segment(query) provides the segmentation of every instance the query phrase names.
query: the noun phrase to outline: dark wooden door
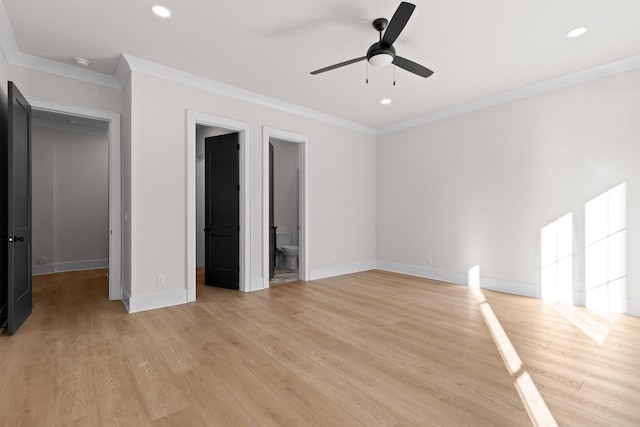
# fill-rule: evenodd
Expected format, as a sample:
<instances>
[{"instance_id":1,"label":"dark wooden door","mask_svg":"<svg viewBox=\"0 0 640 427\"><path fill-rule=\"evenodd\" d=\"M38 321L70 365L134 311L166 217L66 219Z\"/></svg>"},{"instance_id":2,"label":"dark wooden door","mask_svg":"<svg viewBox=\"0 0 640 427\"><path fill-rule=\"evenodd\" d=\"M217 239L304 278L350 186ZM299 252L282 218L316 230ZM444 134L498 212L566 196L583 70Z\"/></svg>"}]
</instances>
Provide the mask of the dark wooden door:
<instances>
[{"instance_id":1,"label":"dark wooden door","mask_svg":"<svg viewBox=\"0 0 640 427\"><path fill-rule=\"evenodd\" d=\"M275 275L276 255L276 233L277 227L275 226L274 209L274 148L273 144L269 143L269 277L270 281Z\"/></svg>"},{"instance_id":2,"label":"dark wooden door","mask_svg":"<svg viewBox=\"0 0 640 427\"><path fill-rule=\"evenodd\" d=\"M239 190L239 137L237 133L205 138L205 285L234 289L239 289Z\"/></svg>"},{"instance_id":3,"label":"dark wooden door","mask_svg":"<svg viewBox=\"0 0 640 427\"><path fill-rule=\"evenodd\" d=\"M6 266L2 268L6 278L7 331L9 335L13 335L29 316L32 310L31 251L31 107L12 81L8 83L7 138L2 150L3 177L3 243L3 261Z\"/></svg>"}]
</instances>

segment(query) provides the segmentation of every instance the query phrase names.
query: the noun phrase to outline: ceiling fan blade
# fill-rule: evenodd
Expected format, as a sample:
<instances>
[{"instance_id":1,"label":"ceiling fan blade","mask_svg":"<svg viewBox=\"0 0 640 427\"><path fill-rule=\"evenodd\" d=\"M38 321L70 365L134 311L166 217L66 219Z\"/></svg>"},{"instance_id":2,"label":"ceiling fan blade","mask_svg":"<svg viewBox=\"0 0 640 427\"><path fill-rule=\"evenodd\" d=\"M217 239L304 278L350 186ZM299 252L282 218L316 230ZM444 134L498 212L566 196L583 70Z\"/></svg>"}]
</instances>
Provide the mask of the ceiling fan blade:
<instances>
[{"instance_id":1,"label":"ceiling fan blade","mask_svg":"<svg viewBox=\"0 0 640 427\"><path fill-rule=\"evenodd\" d=\"M358 62L359 62L366 59L368 57L364 56L357 58L353 59L336 64L316 70L311 72L310 74L314 75L318 74L338 68Z\"/></svg>"},{"instance_id":2,"label":"ceiling fan blade","mask_svg":"<svg viewBox=\"0 0 640 427\"><path fill-rule=\"evenodd\" d=\"M380 44L384 47L391 47L393 44L404 28L412 14L416 6L413 4L406 2L402 2L397 9L388 25Z\"/></svg>"},{"instance_id":3,"label":"ceiling fan blade","mask_svg":"<svg viewBox=\"0 0 640 427\"><path fill-rule=\"evenodd\" d=\"M422 77L426 78L430 76L435 72L419 64L402 57L396 55L393 61L393 64L410 72Z\"/></svg>"}]
</instances>

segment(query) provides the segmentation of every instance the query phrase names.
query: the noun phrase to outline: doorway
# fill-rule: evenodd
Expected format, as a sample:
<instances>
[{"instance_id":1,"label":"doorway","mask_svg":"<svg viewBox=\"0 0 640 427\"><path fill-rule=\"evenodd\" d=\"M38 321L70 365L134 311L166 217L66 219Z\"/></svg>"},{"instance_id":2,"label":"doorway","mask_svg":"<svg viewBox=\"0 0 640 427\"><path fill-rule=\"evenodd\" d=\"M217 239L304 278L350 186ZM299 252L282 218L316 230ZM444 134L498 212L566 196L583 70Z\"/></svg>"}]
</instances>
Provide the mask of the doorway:
<instances>
[{"instance_id":1,"label":"doorway","mask_svg":"<svg viewBox=\"0 0 640 427\"><path fill-rule=\"evenodd\" d=\"M198 112L187 110L187 142L186 146L187 168L187 239L186 243L187 289L187 298L189 302L196 300L196 273L198 265L204 265L204 242L205 238L204 229L204 215L201 220L197 212L204 212L204 186L198 185L198 174L202 173L202 182L204 182L204 138L202 138L202 146L199 150L198 137L198 129L206 129L213 130L213 134L207 136L237 133L239 148L239 229L239 291L253 291L250 270L250 204L250 125L246 123Z\"/></svg>"},{"instance_id":2,"label":"doorway","mask_svg":"<svg viewBox=\"0 0 640 427\"><path fill-rule=\"evenodd\" d=\"M205 285L239 290L240 232L239 203L239 133L220 128L196 125L197 148L196 183L196 225L197 243L196 256L198 269L203 271Z\"/></svg>"},{"instance_id":3,"label":"doorway","mask_svg":"<svg viewBox=\"0 0 640 427\"><path fill-rule=\"evenodd\" d=\"M97 269L108 269L109 247L108 170L108 122L33 109L32 114L32 203L33 207L32 222L32 255L33 261L32 274L37 275L71 271Z\"/></svg>"},{"instance_id":4,"label":"doorway","mask_svg":"<svg viewBox=\"0 0 640 427\"><path fill-rule=\"evenodd\" d=\"M289 237L293 243L297 243L298 249L298 267L297 280L310 281L309 255L309 136L267 127L263 127L263 280L264 289L269 287L270 272L274 259L272 239L276 236L275 246L279 246L276 238L279 229L281 235L286 234L288 230L272 228L278 226L277 213L275 223L271 224L271 197L272 193L271 186L270 147L273 142L283 147L288 146L295 152L295 166L290 165L292 170L292 183L296 188L291 195L293 206L297 207L290 212L292 217L291 224L285 227L291 228ZM289 274L293 269L288 269ZM274 169L278 169L277 163Z\"/></svg>"},{"instance_id":5,"label":"doorway","mask_svg":"<svg viewBox=\"0 0 640 427\"><path fill-rule=\"evenodd\" d=\"M55 114L63 115L69 120L90 120L94 123L101 122L105 124L108 143L108 261L109 283L109 300L122 300L121 255L122 251L121 244L121 169L120 146L120 114L117 113L58 103L26 97L33 111L40 115Z\"/></svg>"}]
</instances>

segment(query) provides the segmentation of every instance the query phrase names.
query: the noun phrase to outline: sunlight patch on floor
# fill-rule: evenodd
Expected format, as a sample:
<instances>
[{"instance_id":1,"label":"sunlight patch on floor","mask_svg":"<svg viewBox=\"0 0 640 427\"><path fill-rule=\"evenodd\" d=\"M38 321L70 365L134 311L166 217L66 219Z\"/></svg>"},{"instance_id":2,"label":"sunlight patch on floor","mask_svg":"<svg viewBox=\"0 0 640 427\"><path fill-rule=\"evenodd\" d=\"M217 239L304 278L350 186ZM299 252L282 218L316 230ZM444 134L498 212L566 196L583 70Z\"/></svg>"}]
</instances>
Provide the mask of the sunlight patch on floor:
<instances>
[{"instance_id":1,"label":"sunlight patch on floor","mask_svg":"<svg viewBox=\"0 0 640 427\"><path fill-rule=\"evenodd\" d=\"M525 371L522 361L501 324L490 305L480 287L480 268L477 264L469 270L469 287L479 303L480 310L486 325L509 373L513 378L514 384L532 422L536 426L552 427L558 425L528 372Z\"/></svg>"},{"instance_id":2,"label":"sunlight patch on floor","mask_svg":"<svg viewBox=\"0 0 640 427\"><path fill-rule=\"evenodd\" d=\"M554 308L559 313L587 336L599 345L603 345L610 331L608 327L603 324L578 308L573 306L569 306L561 304L557 304Z\"/></svg>"}]
</instances>

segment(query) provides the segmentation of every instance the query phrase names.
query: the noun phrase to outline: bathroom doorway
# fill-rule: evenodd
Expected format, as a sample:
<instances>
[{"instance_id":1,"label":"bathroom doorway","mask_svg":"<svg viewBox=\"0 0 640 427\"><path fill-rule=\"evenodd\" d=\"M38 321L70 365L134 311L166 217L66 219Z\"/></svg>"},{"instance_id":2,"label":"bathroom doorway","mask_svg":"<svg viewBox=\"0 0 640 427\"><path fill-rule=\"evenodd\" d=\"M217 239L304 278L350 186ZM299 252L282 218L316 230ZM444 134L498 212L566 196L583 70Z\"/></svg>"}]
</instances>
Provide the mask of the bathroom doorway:
<instances>
[{"instance_id":1,"label":"bathroom doorway","mask_svg":"<svg viewBox=\"0 0 640 427\"><path fill-rule=\"evenodd\" d=\"M265 288L273 284L299 280L309 280L308 257L308 182L308 137L302 135L265 127L263 131L263 195L265 203L263 213L264 234L263 243Z\"/></svg>"}]
</instances>

